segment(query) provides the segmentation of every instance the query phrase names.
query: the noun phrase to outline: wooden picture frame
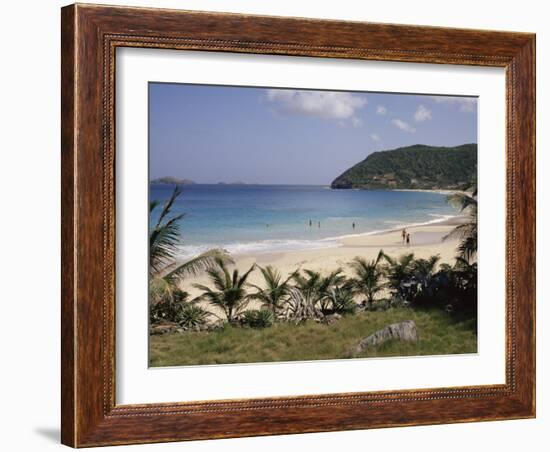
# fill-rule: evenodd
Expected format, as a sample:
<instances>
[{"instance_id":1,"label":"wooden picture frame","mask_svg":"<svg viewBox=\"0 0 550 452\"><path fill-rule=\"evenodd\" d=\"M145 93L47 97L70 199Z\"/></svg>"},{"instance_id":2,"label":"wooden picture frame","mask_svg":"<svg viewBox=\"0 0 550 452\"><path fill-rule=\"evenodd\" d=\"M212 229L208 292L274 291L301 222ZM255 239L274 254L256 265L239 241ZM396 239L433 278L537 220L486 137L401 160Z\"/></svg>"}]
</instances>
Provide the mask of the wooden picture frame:
<instances>
[{"instance_id":1,"label":"wooden picture frame","mask_svg":"<svg viewBox=\"0 0 550 452\"><path fill-rule=\"evenodd\" d=\"M62 443L76 447L344 430L412 425L527 418L535 417L535 38L534 34L367 23L87 5L75 4L62 9ZM310 396L134 405L115 404L115 126L114 121L115 51L119 46L337 58L502 67L506 69L506 383L501 385L336 394Z\"/></svg>"}]
</instances>

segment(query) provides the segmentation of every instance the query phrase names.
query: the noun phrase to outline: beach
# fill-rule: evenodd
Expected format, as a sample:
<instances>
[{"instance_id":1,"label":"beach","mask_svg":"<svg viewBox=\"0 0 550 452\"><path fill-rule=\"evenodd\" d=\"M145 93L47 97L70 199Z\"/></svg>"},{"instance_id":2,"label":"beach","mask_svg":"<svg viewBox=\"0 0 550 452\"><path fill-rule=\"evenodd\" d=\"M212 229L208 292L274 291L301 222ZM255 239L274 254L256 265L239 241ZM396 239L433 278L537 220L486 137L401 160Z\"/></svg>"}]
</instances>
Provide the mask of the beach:
<instances>
[{"instance_id":1,"label":"beach","mask_svg":"<svg viewBox=\"0 0 550 452\"><path fill-rule=\"evenodd\" d=\"M197 303L211 314L204 323L216 329L207 332L190 330L179 334L153 334L150 339L149 362L152 367L241 363L247 363L403 356L440 355L475 353L477 349L476 315L466 310L457 317L452 316L435 302L432 309L413 309L398 306L388 309L388 303L375 304L374 309L358 310L354 315L338 314L329 322L309 321L297 324L291 321L283 321L262 327L253 327L236 323L229 327L218 328L227 317L222 310L204 300ZM344 235L337 238L337 246L314 249L300 249L275 252L231 253L241 276L255 264L264 267L270 265L277 269L284 280L298 269L307 269L327 275L340 267L346 276L352 276L349 263L357 256L374 261L382 248L388 256L397 257L412 252L417 259L440 255L439 264L454 264L458 239L442 239L458 225L467 221L466 217L456 216L445 220L406 227L412 241L409 246L402 243L401 227L385 231ZM364 339L385 328L404 321L412 321L420 334L418 342L395 340L363 350L359 355L348 352ZM184 279L180 287L189 292L189 301L201 294L193 285L198 283L213 287L206 274ZM265 287L262 273L256 268L248 277L247 284ZM243 305L244 310L260 309L261 304L253 299ZM374 299L388 299L391 295L389 288L383 288ZM355 303L364 302L364 295L356 295ZM246 287L248 293L256 292L254 287ZM467 307L471 302L471 298L464 298Z\"/></svg>"},{"instance_id":2,"label":"beach","mask_svg":"<svg viewBox=\"0 0 550 452\"><path fill-rule=\"evenodd\" d=\"M464 220L458 216L441 222L409 227L407 231L411 237L411 243L409 247L402 243L401 228L378 233L353 234L337 238L338 246L326 248L268 253L263 252L255 253L232 254L236 267L243 273L255 264L263 267L270 265L275 268L285 277L300 268L313 270L326 274L340 267L346 275L350 275L350 270L347 265L354 257L359 256L369 260L376 258L381 248L390 256L395 257L408 253L413 253L418 258L427 258L438 253L441 263L453 264L456 253L457 239L450 239L443 241L443 237L451 231L455 226ZM196 283L210 285L207 275L201 275L196 277L186 279L180 284L180 288L188 292L191 297L197 297L201 292L192 285ZM248 279L249 283L263 286L263 279L260 271L254 271ZM248 307L253 308L258 307L252 301Z\"/></svg>"},{"instance_id":3,"label":"beach","mask_svg":"<svg viewBox=\"0 0 550 452\"><path fill-rule=\"evenodd\" d=\"M440 255L440 263L454 264L457 240L441 240L463 219L447 201L447 192L420 190L332 190L325 186L301 186L195 185L185 189L180 200L174 203L174 213L184 215L181 225L182 242L178 249L176 261L183 262L211 249L224 249L231 257L242 275L255 264L262 267L271 266L277 270L284 280L298 269L307 269L327 275L340 267L344 275L351 276L350 262L356 257L374 260L382 248L388 256L394 257L413 252L416 258L427 258L433 255ZM213 286L208 275L185 276L179 283L180 288L189 294L189 300L198 297L202 292L193 285ZM165 200L172 194L170 187L152 185L151 198ZM256 269L248 277L247 284L264 287L262 272ZM404 227L410 235L410 246L403 243L401 232ZM258 308L257 303L250 301L248 308ZM202 301L203 306L212 312L212 306ZM384 297L389 295L384 289L378 295Z\"/></svg>"}]
</instances>

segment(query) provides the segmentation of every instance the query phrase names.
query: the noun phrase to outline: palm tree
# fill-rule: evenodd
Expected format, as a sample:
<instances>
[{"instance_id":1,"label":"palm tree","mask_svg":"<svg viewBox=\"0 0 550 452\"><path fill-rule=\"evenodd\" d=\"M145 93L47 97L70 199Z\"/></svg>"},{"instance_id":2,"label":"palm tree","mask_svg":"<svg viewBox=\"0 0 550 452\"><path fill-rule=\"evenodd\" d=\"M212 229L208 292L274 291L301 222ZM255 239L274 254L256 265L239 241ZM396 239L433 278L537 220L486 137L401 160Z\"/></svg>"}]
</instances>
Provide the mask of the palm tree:
<instances>
[{"instance_id":1,"label":"palm tree","mask_svg":"<svg viewBox=\"0 0 550 452\"><path fill-rule=\"evenodd\" d=\"M380 250L376 259L368 261L366 259L359 257L354 258L350 265L355 275L351 282L356 293L360 293L366 297L366 304L370 307L372 307L376 294L382 290L383 288L381 281L384 275L383 269L379 264L383 256L382 250Z\"/></svg>"},{"instance_id":2,"label":"palm tree","mask_svg":"<svg viewBox=\"0 0 550 452\"><path fill-rule=\"evenodd\" d=\"M216 267L208 268L206 272L214 285L215 289L199 284L193 284L196 288L203 291L203 294L196 298L194 301L206 300L213 305L222 309L229 323L234 322L235 318L242 312L248 303L252 296L246 292L246 282L249 275L256 268L255 264L250 267L250 269L240 276L238 269L234 269L231 275L226 265L226 260L217 256L215 259Z\"/></svg>"},{"instance_id":3,"label":"palm tree","mask_svg":"<svg viewBox=\"0 0 550 452\"><path fill-rule=\"evenodd\" d=\"M405 290L405 285L409 283L413 276L414 253L411 253L402 255L397 258L392 258L382 251L380 252L387 263L385 270L386 276L388 280L388 286L397 294L404 298Z\"/></svg>"},{"instance_id":4,"label":"palm tree","mask_svg":"<svg viewBox=\"0 0 550 452\"><path fill-rule=\"evenodd\" d=\"M459 238L460 242L457 248L459 253L458 257L470 262L477 256L477 213L478 209L477 192L477 188L474 188L472 194L462 193L455 193L448 196L447 201L451 204L459 208L460 212L466 213L468 220L462 224L458 225L448 234L442 239L445 240L452 237Z\"/></svg>"},{"instance_id":5,"label":"palm tree","mask_svg":"<svg viewBox=\"0 0 550 452\"><path fill-rule=\"evenodd\" d=\"M167 218L176 199L181 193L181 189L176 186L170 198L165 203L154 227L150 229L149 236L149 270L151 276L159 274L174 257L180 236L178 222L183 218L184 214L180 214L168 219ZM149 214L151 217L153 213L160 204L159 200L152 200L149 206Z\"/></svg>"},{"instance_id":6,"label":"palm tree","mask_svg":"<svg viewBox=\"0 0 550 452\"><path fill-rule=\"evenodd\" d=\"M179 278L189 274L193 275L211 267L217 259L222 259L228 262L233 262L225 250L213 249L205 252L183 263L177 263L175 259L177 249L181 242L179 226L179 222L185 215L181 214L170 217L171 210L175 201L181 193L181 189L176 185L170 198L165 203L154 227L150 230L149 239L149 267L150 277L156 278L161 277L165 278L170 282L176 283ZM150 203L149 212L151 216L160 204L159 200L155 200Z\"/></svg>"},{"instance_id":7,"label":"palm tree","mask_svg":"<svg viewBox=\"0 0 550 452\"><path fill-rule=\"evenodd\" d=\"M345 282L345 277L342 273L342 268L338 268L326 276L322 276L320 272L307 269L303 271L304 274L296 272L293 277L296 289L303 293L305 298L315 305L319 304L322 311L324 313L328 312L330 307L330 290L341 285Z\"/></svg>"},{"instance_id":8,"label":"palm tree","mask_svg":"<svg viewBox=\"0 0 550 452\"><path fill-rule=\"evenodd\" d=\"M346 284L346 278L342 273L342 268L338 268L328 275L321 278L319 282L318 293L319 302L322 312L326 315L334 311L338 307L338 302L343 301L335 298L343 294L340 290L336 293L337 289L342 289ZM334 303L336 300L337 304Z\"/></svg>"},{"instance_id":9,"label":"palm tree","mask_svg":"<svg viewBox=\"0 0 550 452\"><path fill-rule=\"evenodd\" d=\"M169 278L151 278L149 285L149 316L151 324L164 321L176 321L178 314L183 307L188 304L188 294L178 288L176 283Z\"/></svg>"},{"instance_id":10,"label":"palm tree","mask_svg":"<svg viewBox=\"0 0 550 452\"><path fill-rule=\"evenodd\" d=\"M182 300L186 298L185 293L178 288L176 283L171 278L151 278L149 286L149 297L152 305L171 303L170 302L178 300Z\"/></svg>"},{"instance_id":11,"label":"palm tree","mask_svg":"<svg viewBox=\"0 0 550 452\"><path fill-rule=\"evenodd\" d=\"M440 259L440 255L433 255L426 259L422 259L422 258L414 260L412 265L415 278L422 286L425 289L429 284L433 275L434 275L438 263Z\"/></svg>"},{"instance_id":12,"label":"palm tree","mask_svg":"<svg viewBox=\"0 0 550 452\"><path fill-rule=\"evenodd\" d=\"M355 313L357 306L354 299L354 288L348 279L342 286L329 288L327 298L330 303L333 312L340 314L348 314Z\"/></svg>"},{"instance_id":13,"label":"palm tree","mask_svg":"<svg viewBox=\"0 0 550 452\"><path fill-rule=\"evenodd\" d=\"M440 258L440 255L433 255L426 259L421 258L413 260L412 267L413 277L411 281L412 283L409 287L409 301L413 301L418 304L434 302L434 297L440 290L441 275L445 274L448 267L442 267L443 273L436 272Z\"/></svg>"},{"instance_id":14,"label":"palm tree","mask_svg":"<svg viewBox=\"0 0 550 452\"><path fill-rule=\"evenodd\" d=\"M317 294L322 278L321 273L312 270L306 269L303 270L303 274L298 271L294 274L293 278L295 282L295 287L299 290L305 293L312 294Z\"/></svg>"},{"instance_id":15,"label":"palm tree","mask_svg":"<svg viewBox=\"0 0 550 452\"><path fill-rule=\"evenodd\" d=\"M179 289L178 284L185 275L196 274L200 271L211 267L215 262L216 258L232 261L225 251L216 249L210 250L182 263L177 263L175 257L180 241L179 221L183 218L183 214L172 216L170 215L173 204L181 193L181 189L176 186L171 196L164 204L157 220L149 235L149 287L150 321L153 323L164 320L176 321L183 309L193 303L187 300L188 294ZM151 216L156 208L160 205L159 201L155 200L150 203L149 212Z\"/></svg>"},{"instance_id":16,"label":"palm tree","mask_svg":"<svg viewBox=\"0 0 550 452\"><path fill-rule=\"evenodd\" d=\"M275 269L271 266L262 267L258 266L263 276L265 284L265 288L262 288L256 285L250 284L250 285L258 290L258 292L251 295L251 297L260 301L264 307L270 308L274 318L282 308L285 300L288 295L288 291L290 287L289 282L295 276L296 272L292 273L287 279L283 280L280 272Z\"/></svg>"}]
</instances>

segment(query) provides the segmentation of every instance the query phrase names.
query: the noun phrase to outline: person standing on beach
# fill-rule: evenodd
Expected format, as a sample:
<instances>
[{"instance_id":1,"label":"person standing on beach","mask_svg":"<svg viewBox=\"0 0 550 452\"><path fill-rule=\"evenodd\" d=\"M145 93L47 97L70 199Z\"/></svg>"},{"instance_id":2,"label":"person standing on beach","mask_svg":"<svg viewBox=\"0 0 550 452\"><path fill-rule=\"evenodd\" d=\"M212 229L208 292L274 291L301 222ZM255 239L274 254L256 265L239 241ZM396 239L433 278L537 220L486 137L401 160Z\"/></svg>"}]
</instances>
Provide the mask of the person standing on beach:
<instances>
[{"instance_id":1,"label":"person standing on beach","mask_svg":"<svg viewBox=\"0 0 550 452\"><path fill-rule=\"evenodd\" d=\"M409 246L411 245L410 237L410 233L407 233L406 236L406 245Z\"/></svg>"},{"instance_id":2,"label":"person standing on beach","mask_svg":"<svg viewBox=\"0 0 550 452\"><path fill-rule=\"evenodd\" d=\"M402 243L405 244L407 235L407 233L405 227L402 231Z\"/></svg>"}]
</instances>

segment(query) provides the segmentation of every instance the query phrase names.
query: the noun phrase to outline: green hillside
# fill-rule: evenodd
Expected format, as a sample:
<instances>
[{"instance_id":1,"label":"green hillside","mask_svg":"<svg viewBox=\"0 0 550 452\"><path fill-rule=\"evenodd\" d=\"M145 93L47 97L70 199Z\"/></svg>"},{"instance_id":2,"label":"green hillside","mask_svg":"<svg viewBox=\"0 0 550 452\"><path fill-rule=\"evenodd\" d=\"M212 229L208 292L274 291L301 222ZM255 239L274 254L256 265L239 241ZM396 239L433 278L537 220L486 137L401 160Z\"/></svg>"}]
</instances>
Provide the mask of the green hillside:
<instances>
[{"instance_id":1,"label":"green hillside","mask_svg":"<svg viewBox=\"0 0 550 452\"><path fill-rule=\"evenodd\" d=\"M364 160L351 167L339 176L332 182L331 187L337 189L348 189L352 188L369 189L461 189L471 185L476 182L477 172L477 144L466 144L454 147L436 147L418 144L411 146L372 153Z\"/></svg>"},{"instance_id":2,"label":"green hillside","mask_svg":"<svg viewBox=\"0 0 550 452\"><path fill-rule=\"evenodd\" d=\"M195 184L195 182L189 179L183 179L171 176L164 176L166 177L162 177L154 179L149 182L152 184L175 185L188 185Z\"/></svg>"}]
</instances>

